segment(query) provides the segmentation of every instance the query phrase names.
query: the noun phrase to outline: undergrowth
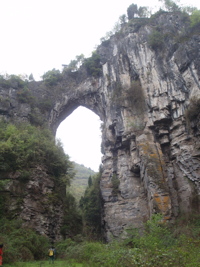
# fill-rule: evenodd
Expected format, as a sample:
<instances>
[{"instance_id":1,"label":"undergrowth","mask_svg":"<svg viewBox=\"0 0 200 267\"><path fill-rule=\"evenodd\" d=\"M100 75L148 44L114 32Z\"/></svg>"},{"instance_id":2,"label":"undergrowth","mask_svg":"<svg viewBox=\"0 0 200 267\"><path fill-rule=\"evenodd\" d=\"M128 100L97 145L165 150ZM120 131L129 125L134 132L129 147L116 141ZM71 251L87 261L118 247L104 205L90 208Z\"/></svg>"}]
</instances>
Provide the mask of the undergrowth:
<instances>
[{"instance_id":1,"label":"undergrowth","mask_svg":"<svg viewBox=\"0 0 200 267\"><path fill-rule=\"evenodd\" d=\"M200 238L200 216L195 214L188 216L183 216L172 225L167 223L163 222L161 216L158 214L153 216L151 220L147 221L142 233L135 228L127 230L128 238L124 240L115 240L106 244L102 242L92 241L88 241L83 238L75 239L67 239L56 244L56 255L55 266L88 267L156 267L170 266L177 267L196 267L200 266L200 256L199 252ZM2 240L6 245L4 256L5 260L5 266L10 267L45 266L49 265L47 253L47 243L43 237L37 236L30 231L20 229L20 221L15 224L7 224L6 229L0 230L8 233L7 239ZM10 258L21 260L12 264L6 264ZM27 252L33 257L26 258ZM36 261L34 262L34 257Z\"/></svg>"},{"instance_id":2,"label":"undergrowth","mask_svg":"<svg viewBox=\"0 0 200 267\"><path fill-rule=\"evenodd\" d=\"M136 229L129 229L128 232L130 237L122 241L114 241L108 244L106 244L99 242L88 242L84 241L79 243L76 243L71 240L65 240L65 250L62 246L62 257L67 260L72 259L83 264L83 267L98 267L102 266L107 267L142 267L155 267L172 266L177 267L181 266L196 267L200 266L200 256L199 252L200 238L200 229L199 216L193 216L189 219L183 218L178 221L172 226L171 226L166 223L162 222L160 215L155 215L151 220L147 221L143 234ZM61 242L58 246L61 246Z\"/></svg>"}]
</instances>

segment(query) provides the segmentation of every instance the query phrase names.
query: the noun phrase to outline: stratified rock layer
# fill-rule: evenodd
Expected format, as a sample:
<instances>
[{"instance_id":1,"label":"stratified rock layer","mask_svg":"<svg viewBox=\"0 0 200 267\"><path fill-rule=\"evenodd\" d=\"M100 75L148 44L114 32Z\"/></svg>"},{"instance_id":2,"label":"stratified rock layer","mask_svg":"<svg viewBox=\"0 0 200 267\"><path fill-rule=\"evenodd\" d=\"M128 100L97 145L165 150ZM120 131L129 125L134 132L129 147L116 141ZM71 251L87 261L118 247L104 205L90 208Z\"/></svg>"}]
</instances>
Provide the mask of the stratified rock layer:
<instances>
[{"instance_id":1,"label":"stratified rock layer","mask_svg":"<svg viewBox=\"0 0 200 267\"><path fill-rule=\"evenodd\" d=\"M199 120L198 116L191 122L186 121L185 111L193 98L200 98L200 37L199 33L191 32L181 13L172 14L166 13L159 16L144 26L139 27L137 23L123 27L122 31L101 44L96 51L100 54L103 75L99 78L88 75L83 65L78 72L63 71L63 81L49 89L43 82L33 82L28 85L34 96L41 101L48 97L53 102L53 108L48 112L42 114L43 121L47 123L54 133L61 122L79 106L83 106L98 114L103 123L102 132L103 173L101 180L101 189L103 201L103 216L102 220L106 239L109 240L113 237L123 236L127 227L140 227L153 213L161 212L166 220L170 220L176 217L181 212L189 213L195 210L199 210L200 154L199 131ZM0 108L2 116L7 119L20 120L30 120L31 107L27 104L20 104L17 100L16 95L17 89L11 88L5 92L2 88L1 95L5 97L9 96L10 106ZM158 24L163 37L162 42L150 45L149 40Z\"/></svg>"}]
</instances>

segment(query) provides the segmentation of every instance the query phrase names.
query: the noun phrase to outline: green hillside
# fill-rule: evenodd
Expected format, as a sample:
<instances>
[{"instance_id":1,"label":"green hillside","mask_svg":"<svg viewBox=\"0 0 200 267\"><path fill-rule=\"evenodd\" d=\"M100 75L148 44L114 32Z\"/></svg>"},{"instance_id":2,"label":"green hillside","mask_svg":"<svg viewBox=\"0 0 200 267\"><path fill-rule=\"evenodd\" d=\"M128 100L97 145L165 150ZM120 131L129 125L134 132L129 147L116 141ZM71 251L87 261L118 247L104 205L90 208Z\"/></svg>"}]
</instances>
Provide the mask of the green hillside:
<instances>
[{"instance_id":1,"label":"green hillside","mask_svg":"<svg viewBox=\"0 0 200 267\"><path fill-rule=\"evenodd\" d=\"M75 169L76 173L75 178L72 180L70 188L70 191L76 199L78 202L80 199L82 195L83 197L86 188L88 184L88 180L89 176L92 176L96 173L91 169L84 166L84 165L73 162L74 164Z\"/></svg>"}]
</instances>

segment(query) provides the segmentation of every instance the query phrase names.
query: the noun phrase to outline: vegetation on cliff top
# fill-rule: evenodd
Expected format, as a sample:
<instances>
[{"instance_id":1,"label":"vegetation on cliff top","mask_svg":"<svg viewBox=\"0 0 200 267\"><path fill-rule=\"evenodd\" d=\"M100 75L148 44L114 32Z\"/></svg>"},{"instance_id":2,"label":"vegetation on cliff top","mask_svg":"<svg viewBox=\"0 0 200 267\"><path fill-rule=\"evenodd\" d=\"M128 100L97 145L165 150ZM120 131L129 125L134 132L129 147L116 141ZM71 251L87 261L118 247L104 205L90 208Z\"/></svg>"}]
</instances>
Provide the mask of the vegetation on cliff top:
<instances>
[{"instance_id":1,"label":"vegetation on cliff top","mask_svg":"<svg viewBox=\"0 0 200 267\"><path fill-rule=\"evenodd\" d=\"M0 173L18 172L16 171L21 172L26 169L30 168L37 164L44 164L48 170L50 174L56 177L60 177L64 174L69 180L73 177L67 176L66 174L68 169L72 167L72 163L69 161L69 157L65 154L60 143L55 144L55 141L53 136L49 130L42 128L38 128L33 126L29 124L20 124L16 125L12 124L8 124L4 122L0 122Z\"/></svg>"}]
</instances>

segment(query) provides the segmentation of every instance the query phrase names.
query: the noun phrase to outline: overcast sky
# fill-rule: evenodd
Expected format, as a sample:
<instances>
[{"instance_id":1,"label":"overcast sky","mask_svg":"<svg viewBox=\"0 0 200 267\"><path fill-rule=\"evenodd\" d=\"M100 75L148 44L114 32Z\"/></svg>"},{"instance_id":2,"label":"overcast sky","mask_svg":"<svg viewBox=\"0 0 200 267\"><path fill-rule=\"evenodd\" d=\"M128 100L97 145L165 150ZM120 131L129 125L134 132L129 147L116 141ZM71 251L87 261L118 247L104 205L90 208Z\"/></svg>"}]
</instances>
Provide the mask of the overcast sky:
<instances>
[{"instance_id":1,"label":"overcast sky","mask_svg":"<svg viewBox=\"0 0 200 267\"><path fill-rule=\"evenodd\" d=\"M77 55L84 54L87 58L100 42L100 38L113 28L120 15L125 14L129 5L133 3L144 6L150 6L154 8L162 3L155 0L146 0L140 1L124 0L122 1L110 0L10 0L0 0L0 73L17 74L28 74L32 73L35 79L39 79L45 72L54 68L58 69L62 69L62 64L67 64ZM57 132L57 137L61 138L66 152L75 161L97 171L101 162L100 143L100 122L98 116L88 110L82 108L75 111L66 120ZM182 1L179 3L196 6L200 9L200 3L194 0ZM88 135L89 140L85 139ZM81 144L85 145L82 148Z\"/></svg>"}]
</instances>

